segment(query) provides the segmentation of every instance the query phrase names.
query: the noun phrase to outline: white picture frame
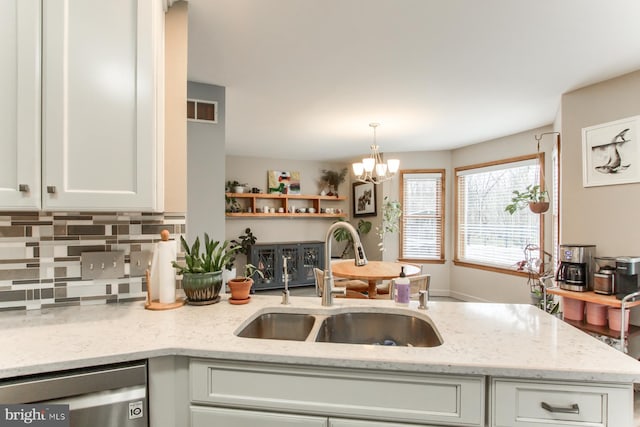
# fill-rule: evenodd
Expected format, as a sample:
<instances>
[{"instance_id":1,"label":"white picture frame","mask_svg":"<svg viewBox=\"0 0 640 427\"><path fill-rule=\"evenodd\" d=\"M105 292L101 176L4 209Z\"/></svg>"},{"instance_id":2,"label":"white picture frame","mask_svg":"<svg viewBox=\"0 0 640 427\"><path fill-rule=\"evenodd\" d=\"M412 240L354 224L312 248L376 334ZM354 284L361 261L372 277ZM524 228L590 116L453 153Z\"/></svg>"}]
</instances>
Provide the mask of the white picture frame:
<instances>
[{"instance_id":1,"label":"white picture frame","mask_svg":"<svg viewBox=\"0 0 640 427\"><path fill-rule=\"evenodd\" d=\"M638 139L638 131L640 127L640 115L587 127L582 129L582 160L583 186L587 187L626 184L640 182L640 143Z\"/></svg>"}]
</instances>

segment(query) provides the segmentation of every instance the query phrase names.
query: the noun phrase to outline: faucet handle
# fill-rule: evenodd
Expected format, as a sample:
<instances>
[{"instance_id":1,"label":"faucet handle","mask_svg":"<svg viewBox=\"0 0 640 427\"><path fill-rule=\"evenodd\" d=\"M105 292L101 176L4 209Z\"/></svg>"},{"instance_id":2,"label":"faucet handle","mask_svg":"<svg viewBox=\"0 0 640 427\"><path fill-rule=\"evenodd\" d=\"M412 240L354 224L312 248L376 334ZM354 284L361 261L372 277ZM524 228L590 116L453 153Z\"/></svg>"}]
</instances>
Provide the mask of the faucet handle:
<instances>
[{"instance_id":1,"label":"faucet handle","mask_svg":"<svg viewBox=\"0 0 640 427\"><path fill-rule=\"evenodd\" d=\"M341 295L346 296L347 292L347 288L345 287L335 287L331 289L331 294L337 295Z\"/></svg>"}]
</instances>

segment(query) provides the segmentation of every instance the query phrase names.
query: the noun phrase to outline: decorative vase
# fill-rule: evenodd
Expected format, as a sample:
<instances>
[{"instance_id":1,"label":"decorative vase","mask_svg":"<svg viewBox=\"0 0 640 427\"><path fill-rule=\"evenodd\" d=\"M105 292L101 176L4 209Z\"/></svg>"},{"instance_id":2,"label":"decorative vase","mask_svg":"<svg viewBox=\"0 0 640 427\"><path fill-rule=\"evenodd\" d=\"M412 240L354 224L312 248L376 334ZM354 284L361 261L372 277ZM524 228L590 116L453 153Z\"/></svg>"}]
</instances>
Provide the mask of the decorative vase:
<instances>
[{"instance_id":1,"label":"decorative vase","mask_svg":"<svg viewBox=\"0 0 640 427\"><path fill-rule=\"evenodd\" d=\"M231 279L228 283L231 295L231 299L236 300L248 300L250 291L253 284L253 278L246 279L241 277L237 278Z\"/></svg>"},{"instance_id":2,"label":"decorative vase","mask_svg":"<svg viewBox=\"0 0 640 427\"><path fill-rule=\"evenodd\" d=\"M187 303L193 305L206 305L215 303L220 300L219 293L223 283L222 276L222 271L202 273L187 273L183 274L182 283L182 287L187 298Z\"/></svg>"},{"instance_id":3,"label":"decorative vase","mask_svg":"<svg viewBox=\"0 0 640 427\"><path fill-rule=\"evenodd\" d=\"M549 202L530 202L529 205L530 210L534 213L539 214L546 212L549 208Z\"/></svg>"}]
</instances>

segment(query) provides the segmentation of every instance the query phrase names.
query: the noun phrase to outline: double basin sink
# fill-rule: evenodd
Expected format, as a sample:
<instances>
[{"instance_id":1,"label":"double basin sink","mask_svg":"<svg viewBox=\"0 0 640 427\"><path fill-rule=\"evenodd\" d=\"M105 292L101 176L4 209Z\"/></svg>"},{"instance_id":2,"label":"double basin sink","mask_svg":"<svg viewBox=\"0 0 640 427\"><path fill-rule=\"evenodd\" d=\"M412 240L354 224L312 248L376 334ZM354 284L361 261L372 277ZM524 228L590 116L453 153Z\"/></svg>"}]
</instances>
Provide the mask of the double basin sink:
<instances>
[{"instance_id":1,"label":"double basin sink","mask_svg":"<svg viewBox=\"0 0 640 427\"><path fill-rule=\"evenodd\" d=\"M442 340L436 328L430 321L410 313L370 311L350 311L334 313L315 313L283 312L274 310L255 314L236 334L240 337L249 338L337 343L419 347L434 347L442 344Z\"/></svg>"}]
</instances>

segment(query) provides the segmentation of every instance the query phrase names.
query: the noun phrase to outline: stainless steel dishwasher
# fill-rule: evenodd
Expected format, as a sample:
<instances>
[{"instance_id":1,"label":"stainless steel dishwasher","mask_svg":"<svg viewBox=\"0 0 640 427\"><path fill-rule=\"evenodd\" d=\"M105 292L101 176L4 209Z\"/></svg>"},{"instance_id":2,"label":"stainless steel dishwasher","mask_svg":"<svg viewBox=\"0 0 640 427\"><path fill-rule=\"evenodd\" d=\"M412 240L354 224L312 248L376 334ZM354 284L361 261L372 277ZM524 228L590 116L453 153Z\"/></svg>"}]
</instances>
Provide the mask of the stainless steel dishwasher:
<instances>
[{"instance_id":1,"label":"stainless steel dishwasher","mask_svg":"<svg viewBox=\"0 0 640 427\"><path fill-rule=\"evenodd\" d=\"M70 427L139 427L148 427L147 380L147 366L146 361L113 365L67 371L44 375L36 375L0 381L0 404L69 404Z\"/></svg>"}]
</instances>

